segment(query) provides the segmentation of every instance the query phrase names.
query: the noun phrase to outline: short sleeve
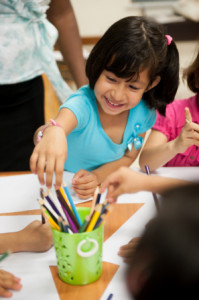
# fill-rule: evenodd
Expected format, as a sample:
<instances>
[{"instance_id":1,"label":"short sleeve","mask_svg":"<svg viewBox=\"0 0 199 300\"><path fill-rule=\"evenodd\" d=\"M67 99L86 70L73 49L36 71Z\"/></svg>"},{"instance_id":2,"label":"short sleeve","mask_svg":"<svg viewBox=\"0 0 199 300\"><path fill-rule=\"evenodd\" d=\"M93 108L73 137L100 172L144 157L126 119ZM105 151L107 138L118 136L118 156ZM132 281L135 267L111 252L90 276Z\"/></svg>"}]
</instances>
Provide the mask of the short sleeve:
<instances>
[{"instance_id":1,"label":"short sleeve","mask_svg":"<svg viewBox=\"0 0 199 300\"><path fill-rule=\"evenodd\" d=\"M157 112L157 116L156 121L153 127L151 128L153 129L161 132L167 137L168 141L170 140L173 135L173 125L175 121L175 116L173 111L172 106L168 105L166 111L166 116L161 116L159 112Z\"/></svg>"},{"instance_id":2,"label":"short sleeve","mask_svg":"<svg viewBox=\"0 0 199 300\"><path fill-rule=\"evenodd\" d=\"M64 108L67 108L71 110L74 114L77 120L77 125L75 129L73 130L74 132L77 131L81 130L86 127L89 121L91 112L91 106L90 106L88 101L87 101L86 97L82 97L81 94L74 94L70 96L62 106L61 104L60 110Z\"/></svg>"}]
</instances>

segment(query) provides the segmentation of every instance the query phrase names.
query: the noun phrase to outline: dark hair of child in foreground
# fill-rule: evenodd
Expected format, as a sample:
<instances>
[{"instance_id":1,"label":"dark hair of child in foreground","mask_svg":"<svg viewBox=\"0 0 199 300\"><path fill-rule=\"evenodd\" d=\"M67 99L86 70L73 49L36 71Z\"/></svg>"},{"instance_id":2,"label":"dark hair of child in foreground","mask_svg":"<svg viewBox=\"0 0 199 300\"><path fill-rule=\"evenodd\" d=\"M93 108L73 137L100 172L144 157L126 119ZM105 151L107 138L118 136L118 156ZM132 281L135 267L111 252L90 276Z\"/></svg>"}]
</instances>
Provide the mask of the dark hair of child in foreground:
<instances>
[{"instance_id":1,"label":"dark hair of child in foreground","mask_svg":"<svg viewBox=\"0 0 199 300\"><path fill-rule=\"evenodd\" d=\"M132 254L132 259L127 274L127 284L130 291L135 300L145 300L199 299L199 207L199 186L195 184L189 186L181 187L171 190L163 195L161 205L161 209L157 216L148 224L136 248Z\"/></svg>"}]
</instances>

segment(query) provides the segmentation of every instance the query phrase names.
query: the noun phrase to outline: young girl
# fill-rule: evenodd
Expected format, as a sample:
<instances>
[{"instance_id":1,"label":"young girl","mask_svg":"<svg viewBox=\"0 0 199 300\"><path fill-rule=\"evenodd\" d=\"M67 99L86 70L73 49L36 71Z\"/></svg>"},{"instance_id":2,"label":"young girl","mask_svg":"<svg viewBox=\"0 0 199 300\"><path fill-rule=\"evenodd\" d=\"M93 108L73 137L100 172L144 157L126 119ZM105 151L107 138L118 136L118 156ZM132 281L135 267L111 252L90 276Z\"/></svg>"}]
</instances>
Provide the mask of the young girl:
<instances>
[{"instance_id":1,"label":"young girl","mask_svg":"<svg viewBox=\"0 0 199 300\"><path fill-rule=\"evenodd\" d=\"M179 61L177 48L171 37L166 35L162 26L145 18L132 16L120 20L112 25L94 47L87 61L86 70L89 81L89 86L84 86L69 98L61 108L55 120L36 131L35 138L38 137L40 141L36 145L30 160L31 171L37 173L41 184L44 184L44 174L46 170L46 186L51 187L54 170L56 175L56 186L58 189L62 182L63 169L76 173L73 179L73 188L80 198L85 199L92 196L96 186L100 184L108 174L122 166L130 166L136 158L140 150L146 132L154 124L156 117L155 108L164 115L166 105L173 101L178 85Z\"/></svg>"},{"instance_id":2,"label":"young girl","mask_svg":"<svg viewBox=\"0 0 199 300\"><path fill-rule=\"evenodd\" d=\"M157 119L155 124L152 129L148 139L140 156L140 165L143 170L145 165L149 165L150 169L154 170L159 167L164 166L199 166L199 154L198 150L199 144L199 74L199 50L197 56L197 57L189 68L184 73L184 78L186 78L189 87L192 92L196 93L195 95L187 99L177 100L167 106L166 111L166 116L164 117L157 113Z\"/></svg>"}]
</instances>

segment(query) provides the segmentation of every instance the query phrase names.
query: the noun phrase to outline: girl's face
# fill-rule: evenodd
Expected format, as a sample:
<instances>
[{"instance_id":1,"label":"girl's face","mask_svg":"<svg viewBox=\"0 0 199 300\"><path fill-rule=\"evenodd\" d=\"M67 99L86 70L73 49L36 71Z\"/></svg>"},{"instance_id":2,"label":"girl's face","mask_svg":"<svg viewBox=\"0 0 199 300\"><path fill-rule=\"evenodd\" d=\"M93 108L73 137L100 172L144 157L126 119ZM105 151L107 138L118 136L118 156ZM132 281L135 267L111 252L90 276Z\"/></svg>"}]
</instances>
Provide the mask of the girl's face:
<instances>
[{"instance_id":1,"label":"girl's face","mask_svg":"<svg viewBox=\"0 0 199 300\"><path fill-rule=\"evenodd\" d=\"M95 95L99 105L102 110L106 113L110 115L117 115L134 107L139 103L142 98L144 91L145 93L148 89L149 82L147 69L139 73L139 77L135 80L128 81L127 79L117 77L114 73L110 72L111 71L104 70L101 74L96 82L94 89Z\"/></svg>"}]
</instances>

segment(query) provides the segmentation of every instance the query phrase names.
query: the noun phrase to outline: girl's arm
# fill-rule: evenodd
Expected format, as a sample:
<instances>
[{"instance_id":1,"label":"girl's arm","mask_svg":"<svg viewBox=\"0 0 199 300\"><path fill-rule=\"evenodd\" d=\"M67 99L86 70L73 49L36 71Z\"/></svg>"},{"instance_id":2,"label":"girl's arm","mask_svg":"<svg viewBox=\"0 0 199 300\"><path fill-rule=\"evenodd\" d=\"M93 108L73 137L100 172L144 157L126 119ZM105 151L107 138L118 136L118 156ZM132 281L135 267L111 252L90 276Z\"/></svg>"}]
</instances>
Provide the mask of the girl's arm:
<instances>
[{"instance_id":1,"label":"girl's arm","mask_svg":"<svg viewBox=\"0 0 199 300\"><path fill-rule=\"evenodd\" d=\"M83 85L89 83L85 73L85 64L82 52L82 44L75 16L72 5L71 6L70 0L51 0L50 7L47 13L48 18L53 24L57 29L59 33L58 41L58 45L61 52L65 60L68 65L71 72L78 88Z\"/></svg>"},{"instance_id":2,"label":"girl's arm","mask_svg":"<svg viewBox=\"0 0 199 300\"><path fill-rule=\"evenodd\" d=\"M75 116L72 111L66 108L62 108L58 114L55 120L60 126L55 126L51 125L45 128L43 135L41 139L36 145L31 156L30 161L30 167L33 173L37 174L40 182L42 185L45 184L44 173L46 173L46 186L51 189L53 176L54 171L56 179L55 185L57 189L61 186L62 182L63 173L64 167L64 163L67 157L67 147L66 136L75 128L77 124L77 120ZM41 129L40 127L36 133Z\"/></svg>"},{"instance_id":3,"label":"girl's arm","mask_svg":"<svg viewBox=\"0 0 199 300\"><path fill-rule=\"evenodd\" d=\"M140 155L139 160L140 167L144 172L145 170L145 165L148 165L151 171L152 171L160 167L161 167L174 157L178 152L178 150L175 146L175 140L168 142L166 135L159 131L155 130L152 129Z\"/></svg>"},{"instance_id":4,"label":"girl's arm","mask_svg":"<svg viewBox=\"0 0 199 300\"><path fill-rule=\"evenodd\" d=\"M36 220L31 223L21 230L16 232L4 233L0 234L0 252L1 254L8 250L9 250L13 253L18 252L31 252L29 251L40 252L47 251L52 245L53 244L52 239L52 232L48 224L49 223L42 224L40 221Z\"/></svg>"},{"instance_id":5,"label":"girl's arm","mask_svg":"<svg viewBox=\"0 0 199 300\"><path fill-rule=\"evenodd\" d=\"M141 154L139 161L141 169L144 170L146 163L152 171L162 166L172 159L176 154L180 153L184 153L189 147L194 145L199 146L199 125L193 122L192 121L191 113L187 107L185 109L185 124L177 138L173 140L168 142L166 136L161 132L156 130L152 130Z\"/></svg>"},{"instance_id":6,"label":"girl's arm","mask_svg":"<svg viewBox=\"0 0 199 300\"><path fill-rule=\"evenodd\" d=\"M73 188L79 198L83 199L87 199L93 196L93 194L97 186L98 185L102 183L107 176L111 173L115 171L119 168L123 166L129 167L135 160L137 157L140 151L136 151L133 146L131 151L127 150L123 157L122 158L105 164L94 170L90 172L89 172L85 170L81 170L75 174L75 175L72 182ZM144 140L145 134L145 133L144 133L140 135Z\"/></svg>"},{"instance_id":7,"label":"girl's arm","mask_svg":"<svg viewBox=\"0 0 199 300\"><path fill-rule=\"evenodd\" d=\"M191 182L183 180L171 178L166 178L164 177L151 175L151 176L132 170L133 169L123 167L108 176L102 184L101 188L101 192L104 192L107 187L108 190L107 195L107 199L111 202L115 202L120 195L127 193L135 193L141 191L148 191L156 193L162 193L168 189L187 184L191 184Z\"/></svg>"}]
</instances>

